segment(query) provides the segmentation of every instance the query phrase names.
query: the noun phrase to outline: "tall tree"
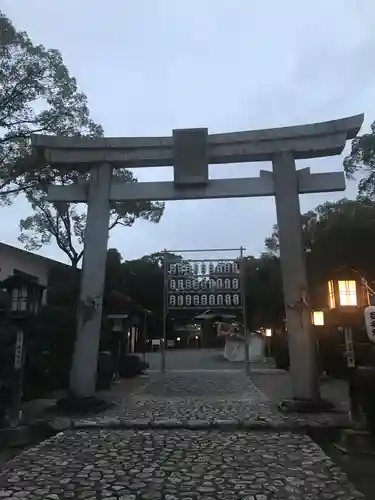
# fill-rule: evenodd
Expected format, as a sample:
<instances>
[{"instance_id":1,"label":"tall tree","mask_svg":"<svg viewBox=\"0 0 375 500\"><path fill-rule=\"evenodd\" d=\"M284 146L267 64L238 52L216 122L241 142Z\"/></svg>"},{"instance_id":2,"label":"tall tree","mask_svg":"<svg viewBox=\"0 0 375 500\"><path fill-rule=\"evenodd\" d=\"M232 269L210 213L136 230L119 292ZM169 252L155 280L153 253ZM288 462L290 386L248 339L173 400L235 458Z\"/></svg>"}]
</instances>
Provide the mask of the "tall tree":
<instances>
[{"instance_id":1,"label":"tall tree","mask_svg":"<svg viewBox=\"0 0 375 500\"><path fill-rule=\"evenodd\" d=\"M302 242L304 249L307 250L311 249L312 240L311 240L312 230L316 223L316 214L313 210L301 215L301 220ZM279 256L280 249L279 238L279 233L277 223L273 227L271 236L266 238L265 243L266 251L274 256Z\"/></svg>"},{"instance_id":2,"label":"tall tree","mask_svg":"<svg viewBox=\"0 0 375 500\"><path fill-rule=\"evenodd\" d=\"M252 256L246 257L244 270L246 301L246 306L249 328L255 330L261 327L272 327L281 325L284 317L284 306L282 286L280 262L277 257L269 253L264 253L258 259Z\"/></svg>"},{"instance_id":3,"label":"tall tree","mask_svg":"<svg viewBox=\"0 0 375 500\"><path fill-rule=\"evenodd\" d=\"M102 127L94 122L90 117L86 95L79 91L76 80L70 75L58 50L47 50L41 45L34 45L26 33L17 31L5 14L0 11L0 187L0 202L10 202L12 195L29 188L33 188L39 184L40 180L51 180L56 172L46 166L38 156L32 155L30 148L30 134L35 133L99 136L103 134Z\"/></svg>"},{"instance_id":4,"label":"tall tree","mask_svg":"<svg viewBox=\"0 0 375 500\"><path fill-rule=\"evenodd\" d=\"M38 249L54 240L58 246L69 258L75 268L82 257L82 247L86 222L86 214L81 212L75 204L62 203L54 204L47 202L46 195L49 183L55 182L67 184L88 178L89 172L49 167L39 156L32 153L30 146L30 137L32 133L71 135L102 136L104 130L91 119L85 94L79 91L77 83L64 64L61 54L56 50L47 50L41 45L34 45L26 33L17 31L7 17L0 12L0 203L10 203L13 195L24 191L34 213L20 221L21 234L19 239L30 250ZM164 209L163 203L139 202L113 203L111 208L110 229L117 225L131 226L137 218L141 218L155 222L159 221ZM133 173L124 169L119 169L113 173L125 182L138 182Z\"/></svg>"},{"instance_id":5,"label":"tall tree","mask_svg":"<svg viewBox=\"0 0 375 500\"><path fill-rule=\"evenodd\" d=\"M34 213L20 221L20 234L19 239L29 251L39 249L44 245L55 241L58 246L68 257L73 267L77 267L83 255L84 236L87 218L85 213L80 211L77 204L67 203L48 203L46 189L41 187L38 189L28 190L26 194ZM155 223L159 222L164 210L164 203L144 201L128 201L124 202L112 202L110 212L109 231L118 225L127 227L132 226L137 219L144 219ZM114 175L123 181L134 183L138 181L129 170L123 169L114 170ZM75 180L86 178L88 174L81 173ZM61 175L58 180L63 183Z\"/></svg>"},{"instance_id":6,"label":"tall tree","mask_svg":"<svg viewBox=\"0 0 375 500\"><path fill-rule=\"evenodd\" d=\"M361 173L362 177L359 182L358 187L358 191L359 197L369 198L375 201L375 121L371 126L370 132L358 136L352 140L351 147L351 151L349 156L344 159L344 168L348 178L354 178L356 173Z\"/></svg>"},{"instance_id":7,"label":"tall tree","mask_svg":"<svg viewBox=\"0 0 375 500\"><path fill-rule=\"evenodd\" d=\"M130 296L144 307L151 310L157 314L161 314L163 310L163 292L164 274L163 265L164 253L160 252L144 256L138 259L122 261L121 256L118 251L114 249L110 249L107 254L107 262L106 287L107 291L111 290L115 290L123 294ZM181 256L169 253L167 257L175 262L181 260Z\"/></svg>"},{"instance_id":8,"label":"tall tree","mask_svg":"<svg viewBox=\"0 0 375 500\"><path fill-rule=\"evenodd\" d=\"M301 225L310 279L314 281L326 279L329 273L339 268L353 268L370 277L374 274L372 250L375 244L375 202L365 197L354 201L344 198L335 202L327 202L318 206L313 210L302 216L303 224ZM265 240L267 250L274 255L279 249L279 244L277 226L274 226L272 236Z\"/></svg>"},{"instance_id":9,"label":"tall tree","mask_svg":"<svg viewBox=\"0 0 375 500\"><path fill-rule=\"evenodd\" d=\"M339 268L355 269L368 277L374 276L373 253L375 242L375 202L367 198L363 198L356 200L350 200L345 198L335 202L327 202L316 207L317 221L312 234L312 244L311 259L315 275L326 274Z\"/></svg>"}]
</instances>

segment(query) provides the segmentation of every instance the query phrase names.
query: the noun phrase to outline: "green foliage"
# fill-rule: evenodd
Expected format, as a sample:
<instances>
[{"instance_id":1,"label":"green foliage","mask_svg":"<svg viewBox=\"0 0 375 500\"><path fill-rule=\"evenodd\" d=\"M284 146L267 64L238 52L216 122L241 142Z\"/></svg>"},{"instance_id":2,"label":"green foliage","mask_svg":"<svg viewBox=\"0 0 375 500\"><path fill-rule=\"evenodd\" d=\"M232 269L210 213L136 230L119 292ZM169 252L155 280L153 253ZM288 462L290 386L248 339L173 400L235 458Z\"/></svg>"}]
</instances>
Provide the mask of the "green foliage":
<instances>
[{"instance_id":1,"label":"green foliage","mask_svg":"<svg viewBox=\"0 0 375 500\"><path fill-rule=\"evenodd\" d=\"M34 213L20 221L21 233L19 239L29 251L39 249L44 245L55 241L60 249L67 255L75 268L81 259L86 217L74 204L62 203L48 203L46 199L48 184L55 182L59 184L68 184L88 179L89 171L54 168L45 164L43 158L32 153L30 146L30 137L32 133L38 133L73 136L103 136L103 129L91 119L86 96L79 90L76 80L69 73L59 52L53 49L47 50L41 45L34 45L26 33L17 31L7 17L0 12L0 201L9 204L13 195L24 191ZM163 213L164 203L156 203L132 201L113 203L111 208L110 229L117 225L130 226L139 218L158 223ZM125 182L138 182L133 173L124 169L118 169L112 174Z\"/></svg>"},{"instance_id":2,"label":"green foliage","mask_svg":"<svg viewBox=\"0 0 375 500\"><path fill-rule=\"evenodd\" d=\"M107 256L106 281L106 291L115 290L125 295L130 296L143 307L159 314L162 314L163 308L163 284L164 280L163 269L163 253L156 253L142 257L143 258L121 262L121 255L114 249L109 249ZM181 257L169 253L169 259L181 259Z\"/></svg>"},{"instance_id":3,"label":"green foliage","mask_svg":"<svg viewBox=\"0 0 375 500\"><path fill-rule=\"evenodd\" d=\"M301 216L301 222L302 238L303 246L305 250L310 250L312 242L311 239L312 230L316 222L316 213L312 210ZM268 253L278 257L280 252L278 227L276 223L273 227L271 236L265 239L265 245Z\"/></svg>"},{"instance_id":4,"label":"green foliage","mask_svg":"<svg viewBox=\"0 0 375 500\"><path fill-rule=\"evenodd\" d=\"M50 268L48 279L48 304L51 306L63 306L68 308L75 313L78 300L80 288L80 270L60 264L56 264Z\"/></svg>"},{"instance_id":5,"label":"green foliage","mask_svg":"<svg viewBox=\"0 0 375 500\"><path fill-rule=\"evenodd\" d=\"M111 352L107 351L99 351L97 372L96 389L99 390L105 390L109 389L110 385L115 373L116 364L113 356Z\"/></svg>"},{"instance_id":6,"label":"green foliage","mask_svg":"<svg viewBox=\"0 0 375 500\"><path fill-rule=\"evenodd\" d=\"M315 224L312 230L311 260L314 272L327 276L331 272L339 268L355 269L370 278L374 278L373 251L375 240L375 203L369 199L349 200L345 198L336 202L327 202L314 209L317 215Z\"/></svg>"},{"instance_id":7,"label":"green foliage","mask_svg":"<svg viewBox=\"0 0 375 500\"><path fill-rule=\"evenodd\" d=\"M44 245L55 241L58 246L69 258L73 267L77 267L83 255L84 234L87 220L86 214L79 211L77 205L64 202L56 203L47 203L46 198L46 189L40 186L38 190L29 190L26 194L34 213L20 221L21 232L19 239L29 251L39 249ZM132 226L137 219L141 219L156 223L160 220L164 210L164 203L145 201L127 201L123 202L113 202L110 211L109 231L118 225L127 227ZM115 176L125 182L138 182L131 172L125 169L114 170ZM80 179L88 179L88 174L81 173L74 176L70 174L70 180L76 182ZM64 176L55 176L55 181L64 183Z\"/></svg>"},{"instance_id":8,"label":"green foliage","mask_svg":"<svg viewBox=\"0 0 375 500\"><path fill-rule=\"evenodd\" d=\"M250 329L256 330L262 327L270 327L279 326L282 322L285 315L282 288L281 271L279 259L275 256L268 254L262 254L260 258L250 257L246 257L245 270L245 285L248 325Z\"/></svg>"},{"instance_id":9,"label":"green foliage","mask_svg":"<svg viewBox=\"0 0 375 500\"><path fill-rule=\"evenodd\" d=\"M351 153L344 161L344 167L347 177L351 179L354 178L356 173L362 174L358 187L358 193L360 198L364 197L373 200L375 199L375 121L371 126L371 131L352 140L351 147Z\"/></svg>"},{"instance_id":10,"label":"green foliage","mask_svg":"<svg viewBox=\"0 0 375 500\"><path fill-rule=\"evenodd\" d=\"M58 50L47 50L41 45L34 45L26 33L17 31L5 14L0 11L0 186L1 202L10 201L10 195L38 185L40 180L53 177L54 172L43 164L40 158L31 154L30 145L30 133L40 133L70 135L84 135L95 136L104 134L101 126L94 123L90 117L86 96L79 90L76 80L70 75Z\"/></svg>"},{"instance_id":11,"label":"green foliage","mask_svg":"<svg viewBox=\"0 0 375 500\"><path fill-rule=\"evenodd\" d=\"M28 339L27 355L25 367L25 395L27 399L35 397L40 397L49 391L67 387L76 330L75 326L76 322L76 317L75 310L69 306L61 305L48 305L43 307L36 319L31 324L27 335Z\"/></svg>"},{"instance_id":12,"label":"green foliage","mask_svg":"<svg viewBox=\"0 0 375 500\"><path fill-rule=\"evenodd\" d=\"M366 417L369 428L372 434L373 438L375 438L375 365L373 365L371 369L361 370L357 374L358 380L358 384L360 388L360 403Z\"/></svg>"},{"instance_id":13,"label":"green foliage","mask_svg":"<svg viewBox=\"0 0 375 500\"><path fill-rule=\"evenodd\" d=\"M375 202L363 197L356 200L351 200L344 198L336 202L327 202L318 206L313 210L302 216L302 229L304 248L306 253L309 275L316 280L326 280L332 271L342 268L355 269L362 272L368 276L374 276L372 249L375 243ZM279 249L279 244L277 226L274 227L271 237L266 239L266 247L270 255L278 255Z\"/></svg>"},{"instance_id":14,"label":"green foliage","mask_svg":"<svg viewBox=\"0 0 375 500\"><path fill-rule=\"evenodd\" d=\"M122 378L131 378L142 374L146 367L142 360L136 355L130 354L123 354L120 361L119 373Z\"/></svg>"}]
</instances>

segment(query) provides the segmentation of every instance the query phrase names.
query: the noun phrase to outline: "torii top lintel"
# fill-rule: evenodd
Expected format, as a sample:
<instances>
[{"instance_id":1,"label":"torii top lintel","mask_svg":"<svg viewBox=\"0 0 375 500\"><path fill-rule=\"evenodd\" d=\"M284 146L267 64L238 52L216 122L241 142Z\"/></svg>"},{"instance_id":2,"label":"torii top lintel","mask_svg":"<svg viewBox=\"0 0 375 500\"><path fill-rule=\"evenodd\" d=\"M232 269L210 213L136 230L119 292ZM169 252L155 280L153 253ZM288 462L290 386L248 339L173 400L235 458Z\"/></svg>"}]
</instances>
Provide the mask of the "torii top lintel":
<instances>
[{"instance_id":1,"label":"torii top lintel","mask_svg":"<svg viewBox=\"0 0 375 500\"><path fill-rule=\"evenodd\" d=\"M219 134L207 135L207 129L191 129L174 131L173 137L100 138L53 136L34 134L31 139L33 148L44 156L47 163L74 164L108 162L115 167L129 167L172 166L175 162L176 137L190 133L200 137L200 146L206 148L207 160L209 164L267 161L272 160L275 154L287 151L292 152L295 159L303 159L336 155L341 153L347 140L354 138L361 128L364 118L363 114L335 120L304 125ZM204 145L201 139L205 136Z\"/></svg>"}]
</instances>

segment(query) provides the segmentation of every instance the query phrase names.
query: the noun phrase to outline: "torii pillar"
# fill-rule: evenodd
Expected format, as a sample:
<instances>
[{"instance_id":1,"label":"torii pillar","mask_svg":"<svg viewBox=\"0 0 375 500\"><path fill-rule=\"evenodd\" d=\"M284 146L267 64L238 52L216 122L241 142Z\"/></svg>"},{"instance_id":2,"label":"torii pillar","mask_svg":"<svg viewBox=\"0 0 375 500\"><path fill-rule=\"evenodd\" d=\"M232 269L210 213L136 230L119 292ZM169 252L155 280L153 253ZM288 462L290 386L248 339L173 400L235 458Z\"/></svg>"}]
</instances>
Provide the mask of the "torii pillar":
<instances>
[{"instance_id":1,"label":"torii pillar","mask_svg":"<svg viewBox=\"0 0 375 500\"><path fill-rule=\"evenodd\" d=\"M84 237L84 249L80 295L78 306L77 333L70 374L70 393L76 398L89 397L95 393L97 367L102 317L103 295L105 281L106 263L109 228L110 206L110 189L112 173L112 166L108 163L103 163L92 168L88 192L87 220Z\"/></svg>"},{"instance_id":2,"label":"torii pillar","mask_svg":"<svg viewBox=\"0 0 375 500\"><path fill-rule=\"evenodd\" d=\"M282 277L290 359L290 369L293 393L300 400L319 400L319 389L317 368L316 349L312 327L311 310L308 287L304 249L302 239L298 173L296 169L294 157L290 151L275 154L272 161L279 240Z\"/></svg>"}]
</instances>

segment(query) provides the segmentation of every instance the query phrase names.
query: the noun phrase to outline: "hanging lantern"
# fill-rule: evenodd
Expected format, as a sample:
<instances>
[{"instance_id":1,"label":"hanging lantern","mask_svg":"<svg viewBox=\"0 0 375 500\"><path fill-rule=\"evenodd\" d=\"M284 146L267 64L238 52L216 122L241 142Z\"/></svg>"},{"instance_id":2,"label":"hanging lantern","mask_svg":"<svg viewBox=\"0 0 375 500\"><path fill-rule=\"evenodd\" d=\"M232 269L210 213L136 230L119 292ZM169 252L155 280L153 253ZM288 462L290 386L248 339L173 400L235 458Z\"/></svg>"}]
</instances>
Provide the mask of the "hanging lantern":
<instances>
[{"instance_id":1,"label":"hanging lantern","mask_svg":"<svg viewBox=\"0 0 375 500\"><path fill-rule=\"evenodd\" d=\"M232 272L232 264L229 262L225 262L223 268L224 266L224 272L228 274Z\"/></svg>"},{"instance_id":2,"label":"hanging lantern","mask_svg":"<svg viewBox=\"0 0 375 500\"><path fill-rule=\"evenodd\" d=\"M365 279L352 273L348 273L348 275L342 278L329 280L327 285L328 305L329 310L335 309L346 310L353 310L359 307L366 307L369 303L369 297L367 284Z\"/></svg>"},{"instance_id":3,"label":"hanging lantern","mask_svg":"<svg viewBox=\"0 0 375 500\"><path fill-rule=\"evenodd\" d=\"M223 263L219 263L216 265L215 272L215 273L220 274L222 274L224 271L224 267Z\"/></svg>"}]
</instances>

